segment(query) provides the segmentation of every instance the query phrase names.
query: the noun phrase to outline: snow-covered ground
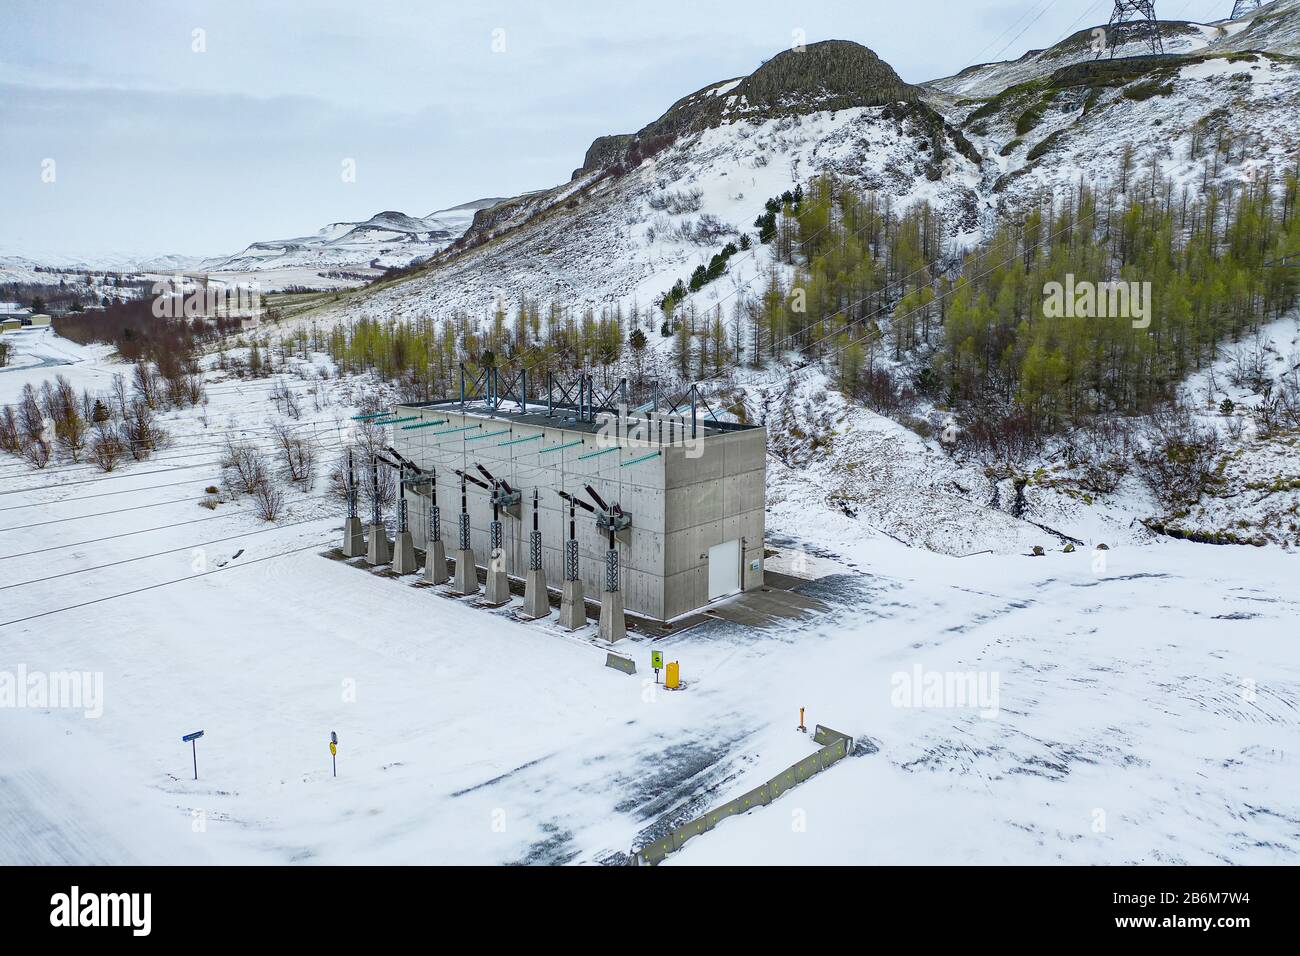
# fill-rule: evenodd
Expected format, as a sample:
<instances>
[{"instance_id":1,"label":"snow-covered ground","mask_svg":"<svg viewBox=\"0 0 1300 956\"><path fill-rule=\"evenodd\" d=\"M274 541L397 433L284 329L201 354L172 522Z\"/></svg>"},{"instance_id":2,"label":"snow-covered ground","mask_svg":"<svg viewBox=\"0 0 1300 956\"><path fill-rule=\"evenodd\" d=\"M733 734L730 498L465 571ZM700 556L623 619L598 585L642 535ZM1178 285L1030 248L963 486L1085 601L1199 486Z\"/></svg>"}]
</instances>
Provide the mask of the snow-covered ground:
<instances>
[{"instance_id":1,"label":"snow-covered ground","mask_svg":"<svg viewBox=\"0 0 1300 956\"><path fill-rule=\"evenodd\" d=\"M341 514L322 486L289 495L290 515L275 527L260 523L239 500L207 512L193 499L217 479L217 450L231 428L264 441L270 382L212 383L206 428L193 411L166 416L174 447L111 475L63 464L41 473L7 458L0 466L0 671L102 673L102 716L44 706L0 709L0 863L620 862L631 847L761 782L813 750L796 728L798 713L864 740L863 752L779 799L694 840L670 863L761 862L1295 862L1300 843L1300 771L1292 746L1300 719L1300 670L1295 653L1297 557L1278 548L1221 548L1170 541L1028 557L1018 553L955 557L907 546L775 475L769 522L770 567L802 576L830 610L761 632L715 621L656 642L636 637L619 647L639 662L636 678L608 669L591 633L571 635L321 556L338 538ZM302 421L327 449L345 438L358 382L288 378L309 408ZM900 685L920 674L975 674L985 695L901 707ZM687 690L672 694L647 684L650 648L680 662ZM197 783L181 735L199 729ZM339 778L330 776L328 733L340 734ZM1007 516L987 510L989 538L998 538ZM108 376L114 367L96 359L71 368ZM0 401L13 401L16 389L0 374Z\"/></svg>"}]
</instances>

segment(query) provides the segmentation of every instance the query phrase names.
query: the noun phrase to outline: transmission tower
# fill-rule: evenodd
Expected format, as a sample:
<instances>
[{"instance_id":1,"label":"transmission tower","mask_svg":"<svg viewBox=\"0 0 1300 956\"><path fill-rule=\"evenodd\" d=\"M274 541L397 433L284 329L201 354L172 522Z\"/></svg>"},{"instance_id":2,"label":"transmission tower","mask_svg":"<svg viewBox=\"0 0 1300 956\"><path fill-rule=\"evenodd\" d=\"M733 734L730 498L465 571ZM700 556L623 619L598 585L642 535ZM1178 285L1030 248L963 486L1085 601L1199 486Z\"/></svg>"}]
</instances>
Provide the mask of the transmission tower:
<instances>
[{"instance_id":1,"label":"transmission tower","mask_svg":"<svg viewBox=\"0 0 1300 956\"><path fill-rule=\"evenodd\" d=\"M1164 52L1159 25L1155 11L1155 0L1115 0L1115 6L1106 30L1106 42L1097 52L1097 59L1105 52L1113 59L1121 48L1131 43L1145 46L1151 55L1160 55Z\"/></svg>"},{"instance_id":2,"label":"transmission tower","mask_svg":"<svg viewBox=\"0 0 1300 956\"><path fill-rule=\"evenodd\" d=\"M1269 0L1235 0L1230 20L1237 20L1246 14L1258 9L1264 5Z\"/></svg>"}]
</instances>

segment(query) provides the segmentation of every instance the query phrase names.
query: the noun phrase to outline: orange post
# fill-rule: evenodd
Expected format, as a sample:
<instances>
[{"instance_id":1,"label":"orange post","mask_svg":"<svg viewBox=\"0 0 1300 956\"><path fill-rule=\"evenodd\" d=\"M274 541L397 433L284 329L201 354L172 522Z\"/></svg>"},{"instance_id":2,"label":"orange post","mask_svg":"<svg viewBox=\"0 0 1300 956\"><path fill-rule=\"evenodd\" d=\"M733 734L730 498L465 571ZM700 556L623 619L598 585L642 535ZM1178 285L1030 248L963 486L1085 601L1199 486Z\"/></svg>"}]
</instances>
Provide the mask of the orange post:
<instances>
[{"instance_id":1,"label":"orange post","mask_svg":"<svg viewBox=\"0 0 1300 956\"><path fill-rule=\"evenodd\" d=\"M798 729L801 732L806 733L805 718L805 707L800 707L800 721Z\"/></svg>"}]
</instances>

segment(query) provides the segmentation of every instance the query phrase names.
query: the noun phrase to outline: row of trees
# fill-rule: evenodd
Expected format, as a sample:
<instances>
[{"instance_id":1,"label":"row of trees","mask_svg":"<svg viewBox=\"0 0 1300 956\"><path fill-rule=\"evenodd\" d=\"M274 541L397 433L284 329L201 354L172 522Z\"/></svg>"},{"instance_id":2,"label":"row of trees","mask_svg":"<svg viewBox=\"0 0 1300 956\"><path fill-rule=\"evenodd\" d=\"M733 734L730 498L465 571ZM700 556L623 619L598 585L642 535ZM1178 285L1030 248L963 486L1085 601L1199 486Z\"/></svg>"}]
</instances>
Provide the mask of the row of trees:
<instances>
[{"instance_id":1,"label":"row of trees","mask_svg":"<svg viewBox=\"0 0 1300 956\"><path fill-rule=\"evenodd\" d=\"M796 350L810 360L828 359L843 390L886 407L919 393L987 419L1024 416L1028 428L1044 434L1099 414L1141 415L1168 401L1185 376L1213 359L1224 342L1238 342L1294 305L1300 292L1300 272L1278 261L1300 249L1296 174L1226 194L1179 191L1157 177L1126 194L1097 195L1082 185L1070 199L1032 210L1021 222L1003 224L994 235L948 269L941 248L944 224L924 205L898 217L869 194L826 177L812 182L799 210L780 214L792 235L795 268L790 280L773 270L762 293L747 305L751 326L750 359ZM1100 317L1070 305L1058 316L1046 305L1051 282L1082 289L1116 281L1129 282L1146 314Z\"/></svg>"},{"instance_id":2,"label":"row of trees","mask_svg":"<svg viewBox=\"0 0 1300 956\"><path fill-rule=\"evenodd\" d=\"M164 408L193 406L205 401L201 379L186 377L182 386L162 376L156 367L144 361L133 366L130 382L122 373L113 375L108 392L77 391L63 374L37 387L26 383L17 403L0 408L0 451L18 455L40 470L60 456L71 463L89 461L108 473L125 459L144 460L168 444L168 434L157 422L156 413Z\"/></svg>"}]
</instances>

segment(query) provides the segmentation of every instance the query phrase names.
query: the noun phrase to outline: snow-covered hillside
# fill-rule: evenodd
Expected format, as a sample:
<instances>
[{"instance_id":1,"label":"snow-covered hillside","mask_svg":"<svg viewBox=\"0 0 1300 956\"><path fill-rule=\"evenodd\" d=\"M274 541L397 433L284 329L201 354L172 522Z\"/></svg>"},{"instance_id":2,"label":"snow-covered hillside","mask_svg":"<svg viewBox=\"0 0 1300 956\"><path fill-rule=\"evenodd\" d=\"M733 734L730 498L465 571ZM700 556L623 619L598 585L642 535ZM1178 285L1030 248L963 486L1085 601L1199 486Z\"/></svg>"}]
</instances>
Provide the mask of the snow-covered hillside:
<instances>
[{"instance_id":1,"label":"snow-covered hillside","mask_svg":"<svg viewBox=\"0 0 1300 956\"><path fill-rule=\"evenodd\" d=\"M479 210L490 208L502 200L489 197L417 217L394 211L384 211L363 222L337 222L327 225L311 236L255 242L236 254L203 260L199 267L209 273L235 272L239 273L292 269L355 271L376 274L384 268L406 266L416 259L430 256L444 248L465 232Z\"/></svg>"},{"instance_id":2,"label":"snow-covered hillside","mask_svg":"<svg viewBox=\"0 0 1300 956\"><path fill-rule=\"evenodd\" d=\"M830 172L880 193L901 209L926 200L941 211L948 234L959 242L974 239L978 228L979 157L967 141L870 51L853 43L812 44L806 54L788 51L767 62L749 77L716 84L684 98L639 134L597 139L569 184L507 202L479 216L461 244L439 257L428 271L349 307L349 313L405 317L454 309L483 310L498 301L556 301L570 307L638 301L644 307L742 233L750 231L765 202L820 172ZM728 281L714 284L701 298L701 306L729 292L729 284L746 282L771 262L765 249L734 258ZM813 83L797 71L803 55L833 76L840 71L854 79L826 89L803 89L800 83ZM771 90L777 81L792 84L787 96Z\"/></svg>"},{"instance_id":3,"label":"snow-covered hillside","mask_svg":"<svg viewBox=\"0 0 1300 956\"><path fill-rule=\"evenodd\" d=\"M773 802L696 839L669 863L1295 863L1300 772L1292 753L1300 686L1292 649L1297 555L1274 548L1233 552L1178 541L1043 555L946 556L903 544L816 498L790 495L800 475L779 475L769 518L770 567L806 578L805 593L821 609L759 630L716 620L658 640L635 634L619 645L642 669L635 679L609 669L590 631L567 634L386 573L347 566L322 554L337 543L342 506L317 488L289 493L287 516L274 526L257 520L244 498L198 508L205 486L220 482L220 445L229 438L268 445L269 382L211 381L205 414L164 413L174 446L110 475L64 464L42 475L6 456L0 465L5 551L1 629L7 667L38 675L74 668L103 678L95 707L7 707L0 817L0 864L361 863L622 863L628 851L705 808L735 797L811 751L795 728L799 711L863 741L857 755ZM331 452L344 440L366 381L319 377L321 359L292 363L285 380L308 411L294 424ZM994 694L977 702L900 707L895 685L920 669L926 673L984 673ZM687 690L672 695L647 683L651 649L680 662ZM104 388L113 367L92 359L68 373ZM179 735L203 728L196 780ZM0 400L12 401L31 370L0 376ZM331 729L340 737L337 778L326 747Z\"/></svg>"},{"instance_id":4,"label":"snow-covered hillside","mask_svg":"<svg viewBox=\"0 0 1300 956\"><path fill-rule=\"evenodd\" d=\"M460 309L482 314L500 300L509 307L524 298L570 306L650 304L737 234L750 231L766 200L825 170L861 183L902 208L925 200L939 210L953 251L987 234L999 211L1015 211L1077 190L1080 180L1099 187L1155 170L1178 183L1241 182L1293 167L1300 134L1293 115L1300 98L1300 62L1291 55L1300 26L1300 0L1281 0L1238 22L1163 24L1167 57L1094 58L1091 27L1013 62L982 65L920 87L908 86L864 48L840 43L818 52L817 71L837 77L836 56L864 62L854 83L810 93L807 79L787 65L803 54L786 51L747 77L722 81L683 98L641 132L597 138L569 183L502 203L477 217L462 241L435 258L428 269L403 283L347 303L341 314L403 318ZM774 264L768 249L733 258L727 278L695 294L698 307L726 298ZM770 95L774 75L792 87L784 97ZM771 99L751 103L745 91L766 90ZM1120 159L1121 144L1129 149L1127 166ZM880 106L885 91L897 99Z\"/></svg>"}]
</instances>

